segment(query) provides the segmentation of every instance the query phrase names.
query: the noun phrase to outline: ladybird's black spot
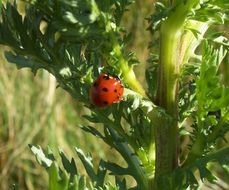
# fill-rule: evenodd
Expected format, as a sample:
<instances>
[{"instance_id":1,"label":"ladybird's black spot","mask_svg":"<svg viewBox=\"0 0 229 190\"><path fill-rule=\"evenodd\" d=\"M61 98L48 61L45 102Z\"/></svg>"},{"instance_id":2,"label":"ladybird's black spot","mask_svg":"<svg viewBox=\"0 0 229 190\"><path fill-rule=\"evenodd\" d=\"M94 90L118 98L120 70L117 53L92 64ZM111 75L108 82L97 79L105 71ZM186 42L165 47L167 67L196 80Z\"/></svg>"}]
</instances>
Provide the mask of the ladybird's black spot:
<instances>
[{"instance_id":1,"label":"ladybird's black spot","mask_svg":"<svg viewBox=\"0 0 229 190\"><path fill-rule=\"evenodd\" d=\"M102 88L102 91L107 92L108 92L108 89L106 88Z\"/></svg>"},{"instance_id":2,"label":"ladybird's black spot","mask_svg":"<svg viewBox=\"0 0 229 190\"><path fill-rule=\"evenodd\" d=\"M117 89L115 89L114 92L117 93Z\"/></svg>"},{"instance_id":3,"label":"ladybird's black spot","mask_svg":"<svg viewBox=\"0 0 229 190\"><path fill-rule=\"evenodd\" d=\"M107 101L103 101L103 102L106 106L108 103Z\"/></svg>"}]
</instances>

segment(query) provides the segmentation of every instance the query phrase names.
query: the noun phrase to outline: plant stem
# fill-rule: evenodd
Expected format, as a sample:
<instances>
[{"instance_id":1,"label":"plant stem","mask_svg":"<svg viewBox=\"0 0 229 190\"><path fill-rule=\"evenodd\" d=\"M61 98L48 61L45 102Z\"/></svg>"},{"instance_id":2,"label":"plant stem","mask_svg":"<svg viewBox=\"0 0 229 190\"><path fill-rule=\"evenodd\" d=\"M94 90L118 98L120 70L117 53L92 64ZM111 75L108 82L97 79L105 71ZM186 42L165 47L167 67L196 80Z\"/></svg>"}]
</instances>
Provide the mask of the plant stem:
<instances>
[{"instance_id":1,"label":"plant stem","mask_svg":"<svg viewBox=\"0 0 229 190\"><path fill-rule=\"evenodd\" d=\"M161 27L160 56L160 68L159 73L158 88L156 100L157 100L157 105L164 108L168 114L172 116L173 120L169 126L160 125L156 127L155 131L156 139L156 175L166 174L170 172L177 167L178 163L177 155L178 137L178 85L179 65L180 61L178 55L179 57L179 46L182 33L182 30L176 30L172 31L169 27L168 23L164 22Z\"/></svg>"},{"instance_id":2,"label":"plant stem","mask_svg":"<svg viewBox=\"0 0 229 190\"><path fill-rule=\"evenodd\" d=\"M175 119L169 131L163 131L166 130L159 125L157 131L160 135L160 133L171 134L171 136L165 136L172 151L174 151L174 168L177 164L176 146L178 139L177 132L178 134L178 126L177 122L178 116L178 81L177 81L179 74L180 70L180 66L188 62L189 59L193 54L195 50L201 41L202 37L208 28L210 26L206 23L194 21L190 21L187 25L191 28L194 28L200 32L197 39L190 31L183 33L181 28L180 30L169 33L167 32L169 29L164 26L162 27L161 36L162 36L161 43L161 57L160 59L161 63L159 83L159 87L157 97L157 101L158 105L166 109L166 111ZM158 139L158 142L163 141L163 142L166 140ZM164 149L165 151L170 149ZM169 157L171 158L171 154ZM162 32L165 31L165 33Z\"/></svg>"},{"instance_id":3,"label":"plant stem","mask_svg":"<svg viewBox=\"0 0 229 190\"><path fill-rule=\"evenodd\" d=\"M114 43L114 45L113 49L115 53L115 57L118 59L118 63L120 67L124 81L128 84L131 89L140 94L143 96L145 96L145 92L142 86L138 80L137 79L134 72L133 67L128 65L128 61L125 58L122 52L122 48L121 47L118 43Z\"/></svg>"},{"instance_id":4,"label":"plant stem","mask_svg":"<svg viewBox=\"0 0 229 190\"><path fill-rule=\"evenodd\" d=\"M128 142L121 142L120 140L120 136L116 133L114 129L108 125L106 127L108 128L112 138L114 139L114 146L119 153L120 153L127 163L129 168L130 169L132 170L131 175L132 173L134 177L137 182L139 188L143 190L147 190L148 186L148 180L146 176L146 173L140 163L138 158L137 157L130 149L127 143Z\"/></svg>"},{"instance_id":5,"label":"plant stem","mask_svg":"<svg viewBox=\"0 0 229 190\"><path fill-rule=\"evenodd\" d=\"M166 20L162 22L161 26L160 35L160 65L159 72L157 96L156 97L157 105L165 109L168 114L172 117L172 121L168 123L168 117L160 118L161 121L155 127L156 155L156 169L155 174L156 182L159 177L171 174L174 169L178 166L178 98L178 79L180 72L180 66L186 61L190 58L191 54L195 48L193 43L192 47L189 47L190 44L186 44L185 42L190 39L190 35L185 34L184 29L186 19L187 15L193 6L194 6L200 1L196 0L190 1L191 0L184 2L179 2L174 9L170 14Z\"/></svg>"}]
</instances>

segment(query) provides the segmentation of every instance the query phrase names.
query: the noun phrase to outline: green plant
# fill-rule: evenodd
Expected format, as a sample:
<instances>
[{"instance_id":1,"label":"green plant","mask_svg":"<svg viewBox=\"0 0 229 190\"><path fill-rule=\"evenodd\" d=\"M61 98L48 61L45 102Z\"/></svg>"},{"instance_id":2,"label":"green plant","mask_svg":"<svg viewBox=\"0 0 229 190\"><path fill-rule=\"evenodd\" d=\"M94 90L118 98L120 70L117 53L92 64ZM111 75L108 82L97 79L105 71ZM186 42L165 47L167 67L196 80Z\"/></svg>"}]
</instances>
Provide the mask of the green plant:
<instances>
[{"instance_id":1,"label":"green plant","mask_svg":"<svg viewBox=\"0 0 229 190\"><path fill-rule=\"evenodd\" d=\"M123 167L117 163L101 160L97 170L90 156L86 156L80 149L76 148L76 152L83 164L90 180L86 180L78 171L74 159L70 161L61 150L60 155L63 167L59 166L53 154L49 149L44 153L40 147L29 145L39 163L47 169L49 176L49 189L144 189L176 189L197 188L201 181L207 180L212 183L218 180L211 164L217 162L227 173L229 161L229 147L218 143L225 138L229 125L229 88L222 83L219 68L222 63L228 64L227 60L229 43L223 33L216 31L216 26L228 23L229 15L229 3L225 0L162 0L155 3L155 13L148 18L150 24L149 29L155 38L151 45L152 53L149 58L149 66L146 70L147 92L142 86L135 74L133 69L136 64L141 64L132 52L126 51L126 45L131 38L120 25L122 17L133 0L77 0L49 0L38 0L32 1L26 0L25 15L20 14L17 9L17 3L1 5L0 44L11 47L12 51L6 51L5 55L8 61L16 64L18 68L30 67L34 74L40 69L44 69L56 77L59 87L64 89L91 110L91 115L85 115L86 119L92 123L100 123L99 128L84 125L82 129L101 139L112 148L116 150L126 162L127 166ZM103 109L96 108L90 104L89 95L89 89L100 72L115 74L119 76L125 85L125 96L123 101ZM132 188L126 179L127 174L132 176L137 183ZM106 180L107 171L116 177L114 184ZM181 150L182 139L189 139L188 144ZM155 45L159 40L160 46Z\"/></svg>"}]
</instances>

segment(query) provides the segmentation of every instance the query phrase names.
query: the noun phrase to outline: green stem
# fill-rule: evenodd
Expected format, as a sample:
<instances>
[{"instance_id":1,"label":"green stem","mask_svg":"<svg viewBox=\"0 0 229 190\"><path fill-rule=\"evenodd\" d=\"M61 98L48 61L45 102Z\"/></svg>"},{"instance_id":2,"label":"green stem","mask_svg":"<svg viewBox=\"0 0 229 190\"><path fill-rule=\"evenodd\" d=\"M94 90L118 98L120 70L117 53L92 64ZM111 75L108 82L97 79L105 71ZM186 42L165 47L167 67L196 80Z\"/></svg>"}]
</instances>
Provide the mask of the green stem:
<instances>
[{"instance_id":1,"label":"green stem","mask_svg":"<svg viewBox=\"0 0 229 190\"><path fill-rule=\"evenodd\" d=\"M128 61L125 58L122 52L122 49L118 42L115 42L114 45L113 50L115 54L115 56L118 60L119 70L120 68L123 78L123 79L128 85L131 89L140 94L143 96L147 96L145 94L145 90L143 88L141 84L137 79L134 72L133 67L128 65Z\"/></svg>"},{"instance_id":2,"label":"green stem","mask_svg":"<svg viewBox=\"0 0 229 190\"><path fill-rule=\"evenodd\" d=\"M131 174L132 174L137 182L139 189L145 190L148 189L148 180L146 176L146 173L140 163L138 158L137 157L130 149L127 143L125 142L120 141L120 136L116 133L114 129L108 125L107 128L108 128L111 135L114 140L113 142L117 142L114 145L116 149L122 156L124 158L128 165L128 168L132 170Z\"/></svg>"},{"instance_id":3,"label":"green stem","mask_svg":"<svg viewBox=\"0 0 229 190\"><path fill-rule=\"evenodd\" d=\"M186 61L190 58L191 54L195 49L194 45L189 46L191 42L190 39L190 35L187 35L184 31L187 15L190 11L200 0L190 0L185 2L175 1L179 2L174 8L167 19L162 23L160 33L160 63L157 95L156 97L157 105L165 109L166 111L172 118L171 122L168 122L168 118L165 116L164 118L160 118L161 121L155 127L156 155L156 170L155 174L156 180L161 176L171 174L174 169L178 166L178 79L180 72L180 66ZM187 39L190 43L189 44L185 43Z\"/></svg>"},{"instance_id":4,"label":"green stem","mask_svg":"<svg viewBox=\"0 0 229 190\"><path fill-rule=\"evenodd\" d=\"M161 34L160 57L160 66L159 75L157 96L156 98L158 106L163 107L169 115L173 116L173 122L170 123L170 126L166 126L161 124L161 125L155 128L156 142L156 176L158 175L170 173L173 169L177 167L178 163L177 155L178 137L178 84L179 66L181 61L179 58L179 46L182 34L182 29L172 30L169 28L170 24L169 22L164 22L161 27ZM164 120L166 121L166 117Z\"/></svg>"}]
</instances>

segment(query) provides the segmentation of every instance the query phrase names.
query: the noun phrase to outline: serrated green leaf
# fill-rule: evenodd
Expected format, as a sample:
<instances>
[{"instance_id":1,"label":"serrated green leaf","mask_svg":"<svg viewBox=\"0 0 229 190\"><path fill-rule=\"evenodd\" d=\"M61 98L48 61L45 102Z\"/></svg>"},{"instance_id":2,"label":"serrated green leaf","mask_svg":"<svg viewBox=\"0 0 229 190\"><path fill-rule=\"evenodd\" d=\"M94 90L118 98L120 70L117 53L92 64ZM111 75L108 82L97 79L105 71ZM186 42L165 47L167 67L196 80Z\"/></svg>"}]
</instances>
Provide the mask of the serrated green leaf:
<instances>
[{"instance_id":1,"label":"serrated green leaf","mask_svg":"<svg viewBox=\"0 0 229 190\"><path fill-rule=\"evenodd\" d=\"M49 190L67 190L68 188L69 177L67 175L64 171L60 172L58 167L56 163L54 161L51 166L48 168L49 178Z\"/></svg>"},{"instance_id":2,"label":"serrated green leaf","mask_svg":"<svg viewBox=\"0 0 229 190\"><path fill-rule=\"evenodd\" d=\"M9 61L11 63L17 64L16 65L18 69L25 68L31 68L31 69L34 74L36 73L38 69L45 68L43 64L34 61L30 59L20 55L14 54L11 52L5 52L5 56L8 62Z\"/></svg>"},{"instance_id":3,"label":"serrated green leaf","mask_svg":"<svg viewBox=\"0 0 229 190\"><path fill-rule=\"evenodd\" d=\"M101 160L98 167L97 174L97 180L96 185L99 187L103 187L104 185L106 173L107 171L105 167L105 162L102 160Z\"/></svg>"},{"instance_id":4,"label":"serrated green leaf","mask_svg":"<svg viewBox=\"0 0 229 190\"><path fill-rule=\"evenodd\" d=\"M199 30L197 30L194 28L185 28L190 31L191 31L193 35L194 35L196 39L198 39L200 34L201 34Z\"/></svg>"},{"instance_id":5,"label":"serrated green leaf","mask_svg":"<svg viewBox=\"0 0 229 190\"><path fill-rule=\"evenodd\" d=\"M218 73L218 69L221 63L225 56L225 51L222 47L218 50L214 50L213 48L208 46L208 44L205 44L205 52L201 66L200 72L200 76L197 81L196 84L197 89L196 93L199 109L199 114L204 115L209 111L212 111L220 109L223 107L227 106L227 104L224 104L225 99L224 90L225 88L223 84L220 84L220 81Z\"/></svg>"},{"instance_id":6,"label":"serrated green leaf","mask_svg":"<svg viewBox=\"0 0 229 190\"><path fill-rule=\"evenodd\" d=\"M217 150L202 157L193 161L193 162L186 165L185 163L184 166L177 169L175 175L179 176L182 175L186 176L186 180L185 180L187 185L196 186L198 185L197 179L194 174L197 169L199 171L201 180L207 179L208 180L211 182L214 182L215 178L214 173L212 173L212 171L207 168L207 165L212 162L213 163L218 162L221 166L229 164L229 148L227 145L227 147Z\"/></svg>"},{"instance_id":7,"label":"serrated green leaf","mask_svg":"<svg viewBox=\"0 0 229 190\"><path fill-rule=\"evenodd\" d=\"M102 139L104 139L104 136L96 129L94 128L96 127L87 126L83 126L80 128L86 132L91 133L93 135Z\"/></svg>"},{"instance_id":8,"label":"serrated green leaf","mask_svg":"<svg viewBox=\"0 0 229 190\"><path fill-rule=\"evenodd\" d=\"M148 86L148 92L151 96L151 98L154 98L156 95L156 90L158 74L159 66L159 59L158 55L154 54L151 54L149 59L148 61L150 65L145 71L145 75Z\"/></svg>"},{"instance_id":9,"label":"serrated green leaf","mask_svg":"<svg viewBox=\"0 0 229 190\"><path fill-rule=\"evenodd\" d=\"M131 110L129 111L134 110L138 109L136 108L141 108L144 112L145 110L146 115L148 115L146 114L150 112L155 108L157 107L152 103L153 102L146 99L139 94L131 90L127 89L125 89L124 93L124 97L125 99L123 100L128 100L130 103L132 105L127 107L129 108L130 106Z\"/></svg>"},{"instance_id":10,"label":"serrated green leaf","mask_svg":"<svg viewBox=\"0 0 229 190\"><path fill-rule=\"evenodd\" d=\"M118 189L123 190L127 190L126 182L125 177L122 181L119 177L116 176L115 181L116 179L116 187L117 185Z\"/></svg>"},{"instance_id":11,"label":"serrated green leaf","mask_svg":"<svg viewBox=\"0 0 229 190\"><path fill-rule=\"evenodd\" d=\"M224 36L220 36L218 37L213 39L213 43L214 42L227 47L228 49L229 47L229 42L228 38L227 38Z\"/></svg>"},{"instance_id":12,"label":"serrated green leaf","mask_svg":"<svg viewBox=\"0 0 229 190\"><path fill-rule=\"evenodd\" d=\"M201 180L208 179L209 181L210 182L216 179L213 175L206 167L207 166L199 166L198 169L199 169L200 177Z\"/></svg>"},{"instance_id":13,"label":"serrated green leaf","mask_svg":"<svg viewBox=\"0 0 229 190\"><path fill-rule=\"evenodd\" d=\"M55 157L52 150L48 145L47 147L46 151L47 149L46 153L46 157L51 160L54 161L55 161Z\"/></svg>"},{"instance_id":14,"label":"serrated green leaf","mask_svg":"<svg viewBox=\"0 0 229 190\"><path fill-rule=\"evenodd\" d=\"M73 176L73 178L71 182L69 184L68 190L79 190L79 186L78 188L79 184L79 176L75 176L77 175Z\"/></svg>"},{"instance_id":15,"label":"serrated green leaf","mask_svg":"<svg viewBox=\"0 0 229 190\"><path fill-rule=\"evenodd\" d=\"M86 178L83 176L81 176L79 180L79 182L78 189L81 190L87 190L86 183Z\"/></svg>"},{"instance_id":16,"label":"serrated green leaf","mask_svg":"<svg viewBox=\"0 0 229 190\"><path fill-rule=\"evenodd\" d=\"M124 168L120 166L115 163L110 162L106 162L105 165L106 169L112 172L111 174L116 175L126 175L130 174L130 170L129 172L128 168Z\"/></svg>"},{"instance_id":17,"label":"serrated green leaf","mask_svg":"<svg viewBox=\"0 0 229 190\"><path fill-rule=\"evenodd\" d=\"M97 116L96 118L96 115L91 114L93 115L83 115L84 118L93 123L101 123L101 122L98 118Z\"/></svg>"},{"instance_id":18,"label":"serrated green leaf","mask_svg":"<svg viewBox=\"0 0 229 190\"><path fill-rule=\"evenodd\" d=\"M192 172L190 172L192 171L188 172L187 177L188 180L187 180L189 184L191 187L199 185L198 184L198 182L196 178Z\"/></svg>"},{"instance_id":19,"label":"serrated green leaf","mask_svg":"<svg viewBox=\"0 0 229 190\"><path fill-rule=\"evenodd\" d=\"M30 150L31 150L36 157L39 164L46 168L48 168L52 165L53 161L46 157L46 156L40 146L37 147L33 145L29 145Z\"/></svg>"},{"instance_id":20,"label":"serrated green leaf","mask_svg":"<svg viewBox=\"0 0 229 190\"><path fill-rule=\"evenodd\" d=\"M93 182L96 182L97 181L97 177L95 172L94 169L91 156L86 156L81 149L77 148L75 148L75 150L78 156L83 164L85 168L87 173Z\"/></svg>"},{"instance_id":21,"label":"serrated green leaf","mask_svg":"<svg viewBox=\"0 0 229 190\"><path fill-rule=\"evenodd\" d=\"M74 159L72 158L71 162L68 160L65 154L62 150L59 150L60 155L61 157L62 163L65 169L70 175L72 178L73 176L78 174Z\"/></svg>"}]
</instances>

